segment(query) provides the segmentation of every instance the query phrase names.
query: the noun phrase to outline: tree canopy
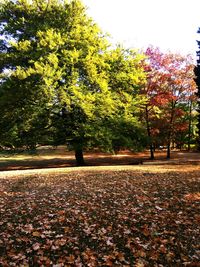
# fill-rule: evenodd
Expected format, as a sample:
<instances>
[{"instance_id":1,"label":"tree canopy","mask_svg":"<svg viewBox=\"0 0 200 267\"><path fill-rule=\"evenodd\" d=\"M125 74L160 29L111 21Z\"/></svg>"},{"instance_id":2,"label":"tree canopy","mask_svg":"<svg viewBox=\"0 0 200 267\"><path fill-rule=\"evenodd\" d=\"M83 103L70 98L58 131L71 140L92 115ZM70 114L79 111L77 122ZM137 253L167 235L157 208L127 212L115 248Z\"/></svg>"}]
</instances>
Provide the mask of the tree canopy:
<instances>
[{"instance_id":1,"label":"tree canopy","mask_svg":"<svg viewBox=\"0 0 200 267\"><path fill-rule=\"evenodd\" d=\"M191 56L183 56L179 54L175 54L170 52L166 53L161 52L158 48L149 47L146 51L147 59L144 66L148 74L147 77L147 84L144 89L143 93L147 96L148 101L146 102L144 116L147 127L147 132L150 140L151 158L154 158L153 151L155 146L163 145L167 146L167 157L170 158L170 147L173 142L179 145L184 140L181 140L181 136L184 132L185 137L185 141L191 139L191 122L192 118L191 111L192 106L196 101L195 93L196 91L196 86L194 80L194 72L193 74L194 65Z\"/></svg>"},{"instance_id":2,"label":"tree canopy","mask_svg":"<svg viewBox=\"0 0 200 267\"><path fill-rule=\"evenodd\" d=\"M138 120L137 113L141 101L138 97L139 89L145 82L145 74L141 64L142 56L132 50L126 50L121 47L111 48L106 37L91 18L87 16L85 8L81 2L76 0L70 1L61 1L57 0L39 1L18 0L18 1L6 1L1 5L0 18L0 30L3 37L1 41L1 55L0 66L1 72L0 105L3 115L0 121L1 131L1 142L11 144L15 146L27 145L33 147L39 142L45 141L46 136L54 143L68 142L75 151L79 151L80 158L83 148L97 145L106 149L113 149L117 140L117 146L133 145L137 139L139 128L141 133L142 126ZM127 125L127 135L122 135L122 125Z\"/></svg>"},{"instance_id":3,"label":"tree canopy","mask_svg":"<svg viewBox=\"0 0 200 267\"><path fill-rule=\"evenodd\" d=\"M158 49L150 47L143 53L117 45L113 46L109 43L107 37L98 26L87 14L85 6L78 0L65 1L55 0L21 0L15 1L7 0L0 3L0 50L1 54L0 63L0 107L1 111L0 126L0 145L10 147L24 147L33 149L39 144L50 144L54 145L67 144L70 149L74 150L78 165L84 164L83 150L95 148L111 151L116 151L123 148L139 149L149 144L151 152L151 158L154 158L153 150L160 145L164 145L168 147L167 157L170 157L170 148L173 143L180 146L186 143L190 146L193 129L193 116L192 111L196 106L195 87L193 71L194 67L191 58L171 53L163 53Z\"/></svg>"}]
</instances>

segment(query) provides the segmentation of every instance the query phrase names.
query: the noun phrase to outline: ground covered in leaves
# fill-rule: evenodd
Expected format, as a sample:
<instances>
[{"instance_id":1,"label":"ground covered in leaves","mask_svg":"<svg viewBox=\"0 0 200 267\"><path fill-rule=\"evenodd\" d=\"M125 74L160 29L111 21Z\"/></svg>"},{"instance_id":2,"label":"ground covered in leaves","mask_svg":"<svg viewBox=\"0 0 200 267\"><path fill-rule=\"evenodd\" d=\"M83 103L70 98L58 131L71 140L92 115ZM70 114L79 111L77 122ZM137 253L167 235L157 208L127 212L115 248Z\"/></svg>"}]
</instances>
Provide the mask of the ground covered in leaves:
<instances>
[{"instance_id":1,"label":"ground covered in leaves","mask_svg":"<svg viewBox=\"0 0 200 267\"><path fill-rule=\"evenodd\" d=\"M58 267L67 266L88 267L103 266L200 266L200 166L158 166L126 166L118 168L117 167L107 168L96 167L90 168L81 168L52 173L35 173L9 177L1 173L0 180L0 266L51 266Z\"/></svg>"}]
</instances>

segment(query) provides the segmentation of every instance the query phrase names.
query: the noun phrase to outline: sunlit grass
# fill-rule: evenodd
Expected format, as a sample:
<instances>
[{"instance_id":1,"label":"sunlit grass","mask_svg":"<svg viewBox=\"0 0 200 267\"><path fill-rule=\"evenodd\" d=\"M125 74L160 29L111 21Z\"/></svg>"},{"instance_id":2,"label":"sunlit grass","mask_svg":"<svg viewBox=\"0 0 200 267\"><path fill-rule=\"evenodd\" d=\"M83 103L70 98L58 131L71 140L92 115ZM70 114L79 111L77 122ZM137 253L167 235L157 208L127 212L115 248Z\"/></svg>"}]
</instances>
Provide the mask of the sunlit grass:
<instances>
[{"instance_id":1,"label":"sunlit grass","mask_svg":"<svg viewBox=\"0 0 200 267\"><path fill-rule=\"evenodd\" d=\"M98 166L78 167L56 168L41 169L25 170L8 171L4 172L0 172L0 178L4 178L11 177L19 178L19 176L30 176L35 174L42 175L47 175L62 174L66 174L75 172L88 173L88 172L92 173L96 173L104 171L109 174L109 172L117 172L130 171L138 173L157 173L176 172L190 175L190 173L195 171L200 171L200 166L198 165L188 165L190 164L182 166L176 165L160 165L156 166L144 165L136 165L132 166L128 165L112 166Z\"/></svg>"}]
</instances>

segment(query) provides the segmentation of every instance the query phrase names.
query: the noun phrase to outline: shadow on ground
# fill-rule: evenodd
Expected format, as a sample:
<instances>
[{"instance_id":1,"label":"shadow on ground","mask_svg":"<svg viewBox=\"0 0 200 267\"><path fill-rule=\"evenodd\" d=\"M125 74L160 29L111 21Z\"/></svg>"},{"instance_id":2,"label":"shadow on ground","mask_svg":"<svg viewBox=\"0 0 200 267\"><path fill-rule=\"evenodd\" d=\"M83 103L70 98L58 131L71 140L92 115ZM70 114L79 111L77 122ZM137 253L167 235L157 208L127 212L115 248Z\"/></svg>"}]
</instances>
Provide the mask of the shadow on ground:
<instances>
[{"instance_id":1,"label":"shadow on ground","mask_svg":"<svg viewBox=\"0 0 200 267\"><path fill-rule=\"evenodd\" d=\"M160 165L169 164L182 165L187 164L200 165L200 153L189 152L185 152L173 151L171 155L171 160L166 160L166 151L160 151L155 153L155 160L149 160L149 152L147 151L140 153L133 153L125 151L115 155L103 153L85 153L85 158L86 166L104 166L127 165L137 165L141 164L150 165ZM0 171L17 170L34 169L53 168L57 168L76 167L76 162L73 153L71 152L60 151L59 153L55 151L55 153L51 153L50 155L39 153L36 155L27 155L21 158L19 154L15 156L11 157L0 156Z\"/></svg>"}]
</instances>

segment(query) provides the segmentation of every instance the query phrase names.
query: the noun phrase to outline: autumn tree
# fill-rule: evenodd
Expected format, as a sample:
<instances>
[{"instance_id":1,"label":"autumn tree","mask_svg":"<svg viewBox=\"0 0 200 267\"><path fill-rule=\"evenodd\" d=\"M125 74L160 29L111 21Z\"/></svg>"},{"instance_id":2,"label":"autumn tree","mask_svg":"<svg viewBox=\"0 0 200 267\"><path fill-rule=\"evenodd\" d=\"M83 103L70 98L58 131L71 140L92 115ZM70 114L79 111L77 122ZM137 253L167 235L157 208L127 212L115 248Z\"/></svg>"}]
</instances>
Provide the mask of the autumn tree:
<instances>
[{"instance_id":1,"label":"autumn tree","mask_svg":"<svg viewBox=\"0 0 200 267\"><path fill-rule=\"evenodd\" d=\"M162 90L159 90L162 84L163 84L162 77L160 70L162 66L161 55L160 51L157 49L154 50L151 46L144 52L147 57L145 61L143 63L144 68L147 74L147 82L141 93L146 96L147 100L142 111L142 114L144 114L144 118L146 125L147 134L149 142L150 154L150 159L154 159L155 136L156 134L159 130L155 127L154 123L155 117L156 119L158 115L159 117L160 110L159 108L165 100Z\"/></svg>"},{"instance_id":2,"label":"autumn tree","mask_svg":"<svg viewBox=\"0 0 200 267\"><path fill-rule=\"evenodd\" d=\"M182 56L178 54L168 53L162 53L157 47L156 49L149 47L146 52L147 57L146 70L148 74L148 80L143 92L147 95L148 100L145 107L145 116L147 128L147 132L150 139L150 144L151 158L154 159L154 154L153 147L156 143L160 144L164 143L167 147L167 158L170 158L170 147L178 133L188 130L189 136L191 132L191 113L188 121L184 120L187 115L187 109L185 108L191 101L195 101L195 95L196 87L193 80L193 66L191 58ZM191 112L190 108L188 112Z\"/></svg>"},{"instance_id":3,"label":"autumn tree","mask_svg":"<svg viewBox=\"0 0 200 267\"><path fill-rule=\"evenodd\" d=\"M20 0L16 1L7 1L1 4L0 19L0 30L3 37L0 44L1 53L0 66L1 72L0 105L2 116L0 120L0 134L4 144L8 141L17 146L26 144L33 147L45 137L58 144L67 142L75 152L76 159L78 165L84 165L83 148L98 145L110 149L113 142L113 127L109 127L121 121L127 125L132 122L132 131L140 125L137 120L137 109L135 100L139 88L145 79L139 58L136 53L125 52L121 49L116 50L120 57L121 65L117 65L119 60L112 55L117 52L112 52L105 36L91 18L87 16L84 5L79 1L64 1L54 0L38 1ZM117 81L118 85L114 84L114 78L112 72L118 75ZM137 137L133 134L128 137L133 139ZM115 135L115 139L122 140Z\"/></svg>"}]
</instances>

